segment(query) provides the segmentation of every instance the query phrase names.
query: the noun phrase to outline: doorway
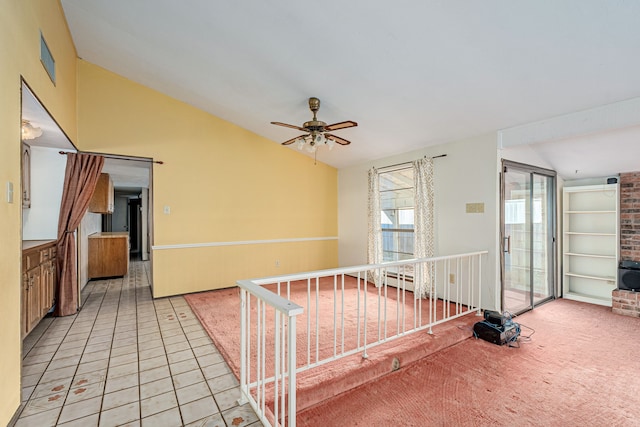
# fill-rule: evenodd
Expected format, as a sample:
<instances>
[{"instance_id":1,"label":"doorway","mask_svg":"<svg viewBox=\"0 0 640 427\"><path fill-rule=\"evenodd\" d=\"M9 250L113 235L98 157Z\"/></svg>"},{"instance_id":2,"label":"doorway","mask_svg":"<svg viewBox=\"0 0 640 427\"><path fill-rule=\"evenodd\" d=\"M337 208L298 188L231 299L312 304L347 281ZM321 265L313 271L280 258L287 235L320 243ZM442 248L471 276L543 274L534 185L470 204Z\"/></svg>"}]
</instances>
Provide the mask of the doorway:
<instances>
[{"instance_id":1,"label":"doorway","mask_svg":"<svg viewBox=\"0 0 640 427\"><path fill-rule=\"evenodd\" d=\"M104 215L103 221L107 220L109 230L115 232L125 232L129 234L129 250L131 259L142 259L141 246L142 248L142 223L143 219L142 210L142 206L143 188L115 188L114 209L112 214L108 215Z\"/></svg>"},{"instance_id":2,"label":"doorway","mask_svg":"<svg viewBox=\"0 0 640 427\"><path fill-rule=\"evenodd\" d=\"M555 267L556 249L556 175L554 171L509 161L503 159L501 181L501 231L502 253L501 259L502 299L503 310L516 315L528 310L555 297L556 281Z\"/></svg>"}]
</instances>

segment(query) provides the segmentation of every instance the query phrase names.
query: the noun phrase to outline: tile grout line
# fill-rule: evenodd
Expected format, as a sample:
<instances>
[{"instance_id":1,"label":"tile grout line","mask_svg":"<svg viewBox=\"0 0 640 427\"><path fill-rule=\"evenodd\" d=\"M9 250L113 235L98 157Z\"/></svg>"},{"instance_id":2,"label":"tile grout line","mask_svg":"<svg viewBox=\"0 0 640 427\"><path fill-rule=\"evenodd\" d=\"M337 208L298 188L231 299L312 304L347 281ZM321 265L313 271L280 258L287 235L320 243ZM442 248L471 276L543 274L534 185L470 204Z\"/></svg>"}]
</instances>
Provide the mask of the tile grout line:
<instances>
[{"instance_id":1,"label":"tile grout line","mask_svg":"<svg viewBox=\"0 0 640 427\"><path fill-rule=\"evenodd\" d=\"M100 408L98 412L98 427L100 424L100 422L105 393L108 380L109 365L110 365L112 349L113 341L115 333L115 322L114 324L114 329L112 333L112 341L110 346L106 371L105 372L104 383L101 396ZM108 293L112 283L111 278L108 282L107 287L105 291L105 295L102 300L96 314L96 322L99 315L102 310L102 305ZM120 297L119 295L118 302L119 306ZM93 327L91 331L93 333ZM95 321L94 324L95 327Z\"/></svg>"},{"instance_id":2,"label":"tile grout line","mask_svg":"<svg viewBox=\"0 0 640 427\"><path fill-rule=\"evenodd\" d=\"M211 345L218 355L217 348L208 335L201 337L191 338L188 334L197 332L192 330L192 326L202 325L181 295L170 297L154 299L151 290L151 285L149 278L148 264L142 262L133 266L125 277L90 283L82 305L69 324L59 328L64 332L57 344L54 338L55 351L50 359L41 362L46 364L28 399L24 403L15 419L17 423L30 400L36 388L41 385L40 381L56 358L73 357L63 355L62 351L79 352L79 357L75 365L59 367L56 369L67 369L74 367L64 399L56 416L52 412L50 420L59 426L66 407L91 399L100 398L99 402L92 403L90 409L91 413L82 411L82 405L74 407L66 412L64 422L77 423L81 420L87 421L86 417L92 417L98 426L106 421L108 417L103 417L103 412L110 371L117 375L131 370L128 368L114 372L113 369L125 364L131 358L119 359L112 366L112 358L130 354L132 343L125 342L135 337L135 355L137 372L137 385L138 421L141 425L143 420L142 399L142 361L140 357L141 347L140 338L148 335L141 335L140 325L142 319L151 320L151 334L158 334L160 340L156 344L162 344L162 352L168 371L168 379L171 383L172 396L176 403L176 407L159 410L158 402L150 407L146 418L155 417L165 412L177 409L182 427L186 424L181 405L178 399L178 389L173 377L190 371L180 372L190 366L192 362L176 366L176 375L170 366L182 363L181 356L177 356L174 363L170 363L168 350L167 346L173 346L171 354L183 351L178 349L182 347L181 340L174 342L171 338L175 336L179 339L178 330L186 341L191 356L197 365L197 371L201 377L209 393L198 399L204 399L210 396L213 400L215 407L209 406L209 411L215 409L218 415L211 414L190 423L198 423L215 416L222 421L222 425L229 426L231 421L226 419L222 413L221 404L216 398L210 382L214 383L217 377L207 378L203 364L212 363L208 358L202 362L194 349ZM91 389L92 394L96 391L101 391L98 395L91 397L78 396L79 400L73 401L71 393L75 382L87 375L104 369L104 378L101 390ZM83 358L87 355L90 339L99 338L95 344L100 352L106 352L106 368L96 369L96 366L105 366L101 364L89 366L90 371L79 374ZM56 333L59 326L66 324L64 320L58 321L55 317L42 331L26 353L23 359L27 357L29 353L38 347L38 343L47 339L46 333ZM73 328L82 329L89 327L84 342L81 346L62 349L67 338L73 334L84 335L86 332L76 332ZM129 405L135 402L129 399L113 401L117 405L109 410ZM108 342L100 338L109 337L111 341L105 351L99 349L101 344ZM208 343L199 343L194 348L194 341L205 338L209 338ZM28 416L35 416L50 410L43 407L39 411ZM85 363L93 363L92 358L102 356L95 352L94 356L87 358ZM131 337L127 336L131 326L135 327L135 334ZM122 390L114 386L113 394ZM184 388L197 384L202 384L197 381L195 384L183 385ZM173 317L178 323L172 323L169 316ZM201 392L205 392L204 387L197 387ZM131 416L135 416L135 412L127 412ZM104 329L113 328L110 332ZM146 399L151 399L156 396L151 396ZM186 406L192 402L185 402ZM206 404L200 408L207 408ZM223 359L221 363L227 364ZM136 419L131 421L136 424ZM148 381L149 385L154 381ZM193 380L191 375L189 381ZM153 328L154 323L157 329ZM191 369L195 373L196 369ZM101 357L100 361L105 360Z\"/></svg>"},{"instance_id":3,"label":"tile grout line","mask_svg":"<svg viewBox=\"0 0 640 427\"><path fill-rule=\"evenodd\" d=\"M197 364L198 364L198 369L200 372L209 391L220 416L227 427L226 421L222 415L222 412L213 392L210 387L205 374L198 358L193 350L193 347L190 339L185 331L181 321L179 320L180 328L185 336L189 344L189 348L193 354ZM176 315L176 319L179 319L175 307L171 298L169 301Z\"/></svg>"},{"instance_id":4,"label":"tile grout line","mask_svg":"<svg viewBox=\"0 0 640 427\"><path fill-rule=\"evenodd\" d=\"M164 336L162 332L163 330L158 317L158 308L156 304L157 300L152 298L156 321L158 325L159 335L162 342L164 353L165 359L167 362L167 368L169 372L169 376L172 386L173 393L176 400L176 403L182 426L186 425L185 424L184 419L180 405L178 400L176 386L174 382L168 355L166 346ZM169 298L166 299L171 303L170 302ZM175 315L175 309L174 311L174 317ZM171 306L173 310L173 306L171 305Z\"/></svg>"},{"instance_id":5,"label":"tile grout line","mask_svg":"<svg viewBox=\"0 0 640 427\"><path fill-rule=\"evenodd\" d=\"M45 374L48 368L57 354L63 344L65 339L78 319L81 308L80 306L77 311L73 316L75 317L68 327L66 332L64 336L61 340L58 346L51 359L47 364L47 366L43 372L41 377L35 387L33 391L40 385L40 380ZM71 379L71 383L68 390L66 391L65 400L60 408L60 412L56 418L56 426L61 414L64 407L64 403L68 397L74 378L80 363L79 359ZM41 336L36 343L44 336L44 332L50 328L56 321L59 317L53 320L45 330ZM80 358L81 359L88 342L89 338L87 336L87 342L85 342ZM31 399L31 395L21 412L22 413L26 407L26 405ZM92 326L92 330L95 325L96 319L94 318ZM92 295L93 291L93 286L91 292L88 296L87 299ZM21 415L20 416L16 419L20 419ZM104 299L104 295L102 298Z\"/></svg>"},{"instance_id":6,"label":"tile grout line","mask_svg":"<svg viewBox=\"0 0 640 427\"><path fill-rule=\"evenodd\" d=\"M136 327L136 345L137 351L136 356L138 368L138 398L139 414L140 424L142 424L142 401L141 390L142 386L141 381L141 368L140 351L141 349L139 340L140 336L139 331L139 312L138 295L139 291L138 286L138 273L137 264L135 264L134 270L134 288L135 310L136 315L135 319Z\"/></svg>"}]
</instances>

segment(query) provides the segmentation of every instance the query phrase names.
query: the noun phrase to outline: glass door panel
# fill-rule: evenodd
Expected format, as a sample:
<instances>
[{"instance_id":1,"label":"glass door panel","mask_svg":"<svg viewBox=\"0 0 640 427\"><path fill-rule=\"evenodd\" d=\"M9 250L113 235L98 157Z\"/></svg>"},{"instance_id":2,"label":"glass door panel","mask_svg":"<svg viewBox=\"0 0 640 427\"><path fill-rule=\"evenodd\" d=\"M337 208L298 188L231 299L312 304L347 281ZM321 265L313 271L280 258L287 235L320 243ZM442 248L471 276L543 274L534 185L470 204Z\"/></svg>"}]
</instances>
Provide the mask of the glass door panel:
<instances>
[{"instance_id":1,"label":"glass door panel","mask_svg":"<svg viewBox=\"0 0 640 427\"><path fill-rule=\"evenodd\" d=\"M512 313L519 313L531 307L531 288L530 284L531 258L530 226L531 222L530 195L531 182L530 173L513 170L504 173L504 201L503 205L504 217L503 250L503 309Z\"/></svg>"},{"instance_id":2,"label":"glass door panel","mask_svg":"<svg viewBox=\"0 0 640 427\"><path fill-rule=\"evenodd\" d=\"M551 170L546 173L537 173L533 167L506 162L503 168L502 191L502 309L516 315L530 309L542 302L554 297L555 274L554 270L555 242L555 176Z\"/></svg>"},{"instance_id":3,"label":"glass door panel","mask_svg":"<svg viewBox=\"0 0 640 427\"><path fill-rule=\"evenodd\" d=\"M553 223L552 219L553 213L549 208L553 206L552 177L533 174L533 237L532 241L533 259L533 306L548 299L553 296L553 279L554 275L552 259L554 255L553 246L553 238L548 238L553 235Z\"/></svg>"}]
</instances>

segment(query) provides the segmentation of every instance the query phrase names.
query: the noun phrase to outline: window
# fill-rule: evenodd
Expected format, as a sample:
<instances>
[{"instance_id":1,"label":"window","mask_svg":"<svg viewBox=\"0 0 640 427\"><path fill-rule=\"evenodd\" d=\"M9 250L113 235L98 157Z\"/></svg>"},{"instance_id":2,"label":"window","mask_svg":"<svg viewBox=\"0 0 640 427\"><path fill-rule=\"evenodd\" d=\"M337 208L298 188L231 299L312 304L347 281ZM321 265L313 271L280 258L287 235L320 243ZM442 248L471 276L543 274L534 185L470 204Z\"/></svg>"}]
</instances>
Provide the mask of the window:
<instances>
[{"instance_id":1,"label":"window","mask_svg":"<svg viewBox=\"0 0 640 427\"><path fill-rule=\"evenodd\" d=\"M383 255L383 261L398 261L414 258L414 186L413 169L410 165L405 168L379 173L379 185Z\"/></svg>"}]
</instances>

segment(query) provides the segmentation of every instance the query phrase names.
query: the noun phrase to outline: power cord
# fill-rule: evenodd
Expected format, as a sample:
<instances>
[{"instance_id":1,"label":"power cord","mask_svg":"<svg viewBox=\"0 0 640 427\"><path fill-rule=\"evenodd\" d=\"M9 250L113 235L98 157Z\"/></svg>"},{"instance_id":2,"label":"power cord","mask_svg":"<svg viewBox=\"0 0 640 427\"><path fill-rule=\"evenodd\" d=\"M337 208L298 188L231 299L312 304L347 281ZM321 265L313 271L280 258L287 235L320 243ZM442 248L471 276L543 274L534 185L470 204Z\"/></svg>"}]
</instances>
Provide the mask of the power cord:
<instances>
[{"instance_id":1,"label":"power cord","mask_svg":"<svg viewBox=\"0 0 640 427\"><path fill-rule=\"evenodd\" d=\"M534 333L535 335L535 330L532 328L522 324L520 324L521 328L525 328L530 331L529 335L521 335L521 336L523 343L527 343L532 341L532 339L531 338Z\"/></svg>"},{"instance_id":2,"label":"power cord","mask_svg":"<svg viewBox=\"0 0 640 427\"><path fill-rule=\"evenodd\" d=\"M531 337L535 334L535 330L532 328L525 325L521 323L519 323L520 328L525 328L530 331L529 335L527 335L519 334L522 342L524 343L528 343L532 341ZM505 311L504 313L509 316L510 319L517 316L513 316L511 312Z\"/></svg>"}]
</instances>

